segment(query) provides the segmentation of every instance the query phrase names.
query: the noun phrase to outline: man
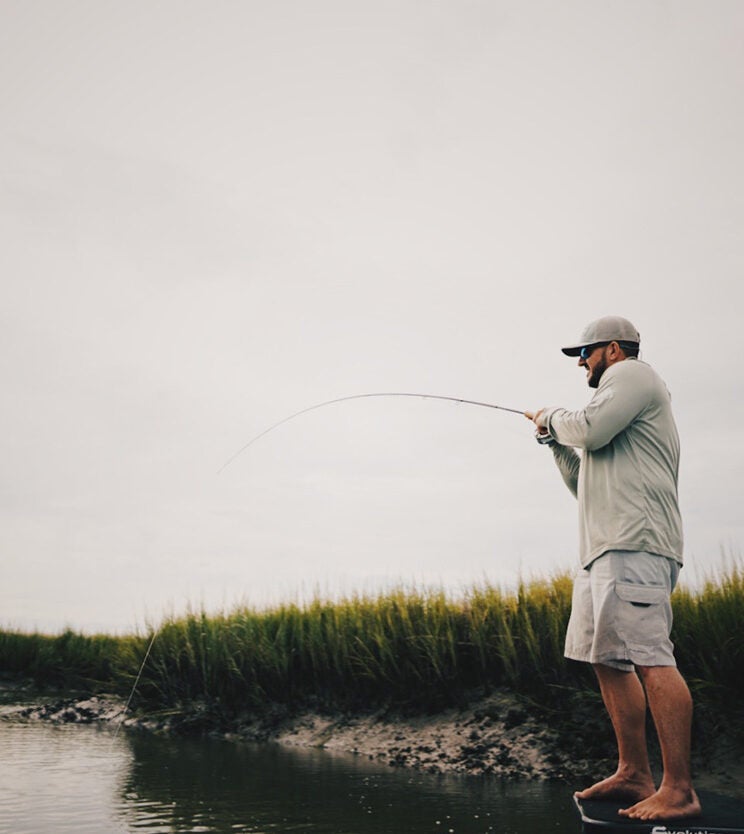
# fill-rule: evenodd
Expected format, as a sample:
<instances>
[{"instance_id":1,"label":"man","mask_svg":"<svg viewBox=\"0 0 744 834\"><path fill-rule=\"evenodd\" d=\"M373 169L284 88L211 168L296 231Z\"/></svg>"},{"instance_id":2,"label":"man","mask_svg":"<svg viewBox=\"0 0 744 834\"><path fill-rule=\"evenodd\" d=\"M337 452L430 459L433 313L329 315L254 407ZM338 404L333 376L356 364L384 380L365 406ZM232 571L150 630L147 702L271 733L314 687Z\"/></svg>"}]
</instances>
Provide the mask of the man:
<instances>
[{"instance_id":1,"label":"man","mask_svg":"<svg viewBox=\"0 0 744 834\"><path fill-rule=\"evenodd\" d=\"M581 568L575 582L565 653L570 658L592 663L617 737L619 767L613 775L576 794L580 798L620 798L634 803L619 813L629 818L646 820L677 819L700 814L701 808L690 778L690 745L692 702L686 683L677 670L669 637L672 617L670 599L682 562L682 530L677 491L679 441L668 390L653 368L638 359L640 334L627 319L610 315L588 324L577 344L562 349L567 356L579 356L578 365L585 369L589 387L597 390L586 408L576 411L550 407L524 414L536 424L538 441L550 445L564 481L579 501ZM659 737L663 763L663 778L657 790L650 770L645 735L645 716L648 703Z\"/></svg>"}]
</instances>

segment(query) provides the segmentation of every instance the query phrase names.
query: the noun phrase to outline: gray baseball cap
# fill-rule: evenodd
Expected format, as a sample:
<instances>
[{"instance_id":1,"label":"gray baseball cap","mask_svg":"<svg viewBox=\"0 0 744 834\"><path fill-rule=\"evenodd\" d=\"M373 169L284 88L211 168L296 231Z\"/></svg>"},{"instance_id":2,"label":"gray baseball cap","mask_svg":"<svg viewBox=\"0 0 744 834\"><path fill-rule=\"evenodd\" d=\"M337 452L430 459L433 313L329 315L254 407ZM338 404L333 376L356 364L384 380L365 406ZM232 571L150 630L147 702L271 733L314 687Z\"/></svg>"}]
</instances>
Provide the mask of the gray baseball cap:
<instances>
[{"instance_id":1,"label":"gray baseball cap","mask_svg":"<svg viewBox=\"0 0 744 834\"><path fill-rule=\"evenodd\" d=\"M640 334L631 322L620 316L606 316L592 322L585 327L577 344L562 348L562 352L568 356L578 356L583 348L591 345L616 341L620 343L628 343L636 346L640 345Z\"/></svg>"}]
</instances>

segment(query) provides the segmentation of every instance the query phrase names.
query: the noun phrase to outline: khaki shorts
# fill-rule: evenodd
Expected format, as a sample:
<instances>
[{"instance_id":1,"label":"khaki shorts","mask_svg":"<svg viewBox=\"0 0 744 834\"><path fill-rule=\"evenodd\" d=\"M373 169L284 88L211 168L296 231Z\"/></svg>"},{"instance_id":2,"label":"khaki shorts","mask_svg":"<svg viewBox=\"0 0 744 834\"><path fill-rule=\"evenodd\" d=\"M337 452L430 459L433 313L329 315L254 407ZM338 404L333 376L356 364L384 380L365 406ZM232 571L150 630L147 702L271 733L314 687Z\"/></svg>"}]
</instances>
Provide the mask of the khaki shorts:
<instances>
[{"instance_id":1,"label":"khaki shorts","mask_svg":"<svg viewBox=\"0 0 744 834\"><path fill-rule=\"evenodd\" d=\"M670 596L677 582L680 566L676 561L659 555L633 551L608 551L593 561L587 569L581 569L574 582L571 614L566 637L565 654L568 658L630 671L635 666L676 666L670 634L672 623Z\"/></svg>"}]
</instances>

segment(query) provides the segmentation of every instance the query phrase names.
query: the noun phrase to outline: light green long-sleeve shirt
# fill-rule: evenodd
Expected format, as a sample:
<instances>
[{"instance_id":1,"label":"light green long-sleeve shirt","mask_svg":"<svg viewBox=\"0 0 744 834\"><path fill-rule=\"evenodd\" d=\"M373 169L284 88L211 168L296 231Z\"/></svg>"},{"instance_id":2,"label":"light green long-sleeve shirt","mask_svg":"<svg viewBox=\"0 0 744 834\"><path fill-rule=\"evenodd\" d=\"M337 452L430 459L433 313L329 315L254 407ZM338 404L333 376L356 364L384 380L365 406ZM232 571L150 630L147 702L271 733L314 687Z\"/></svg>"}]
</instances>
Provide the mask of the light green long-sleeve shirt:
<instances>
[{"instance_id":1,"label":"light green long-sleeve shirt","mask_svg":"<svg viewBox=\"0 0 744 834\"><path fill-rule=\"evenodd\" d=\"M609 367L603 374L594 396L585 408L574 412L559 408L546 409L541 420L557 443L552 446L554 457L565 483L579 500L580 561L584 568L607 550L645 551L683 561L683 535L678 500L679 439L671 408L671 398L663 381L647 363L629 357ZM583 450L580 457L575 448Z\"/></svg>"}]
</instances>

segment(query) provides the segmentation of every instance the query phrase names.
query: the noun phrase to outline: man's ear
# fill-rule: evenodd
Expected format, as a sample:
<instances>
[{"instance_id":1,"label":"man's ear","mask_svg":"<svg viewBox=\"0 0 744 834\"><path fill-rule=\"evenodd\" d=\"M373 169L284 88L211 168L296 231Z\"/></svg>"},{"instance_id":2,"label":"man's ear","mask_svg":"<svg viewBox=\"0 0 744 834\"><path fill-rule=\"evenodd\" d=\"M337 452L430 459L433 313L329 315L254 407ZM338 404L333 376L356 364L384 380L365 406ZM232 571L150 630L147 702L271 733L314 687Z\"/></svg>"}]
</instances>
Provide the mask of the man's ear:
<instances>
[{"instance_id":1,"label":"man's ear","mask_svg":"<svg viewBox=\"0 0 744 834\"><path fill-rule=\"evenodd\" d=\"M625 357L624 352L621 347L617 341L613 341L608 345L609 351L608 349L609 357L610 361L617 361Z\"/></svg>"}]
</instances>

